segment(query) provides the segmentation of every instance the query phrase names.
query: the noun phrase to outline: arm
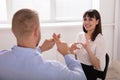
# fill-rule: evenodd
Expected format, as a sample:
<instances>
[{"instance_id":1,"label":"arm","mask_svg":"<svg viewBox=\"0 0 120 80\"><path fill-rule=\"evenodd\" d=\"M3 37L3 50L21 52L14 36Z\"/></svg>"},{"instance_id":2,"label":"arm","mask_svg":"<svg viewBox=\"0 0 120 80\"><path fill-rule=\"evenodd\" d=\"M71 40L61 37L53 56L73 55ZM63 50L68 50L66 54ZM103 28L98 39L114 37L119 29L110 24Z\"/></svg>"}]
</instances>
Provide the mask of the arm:
<instances>
[{"instance_id":1,"label":"arm","mask_svg":"<svg viewBox=\"0 0 120 80\"><path fill-rule=\"evenodd\" d=\"M85 48L90 58L91 63L93 64L93 65L97 70L101 70L101 64L103 60L103 64L105 61L104 61L105 60L105 57L104 57L105 55L102 55L105 54L104 42L103 42L103 38L101 37L101 35L99 35L96 37L96 40L94 41L96 45L96 49L94 53L91 50L90 46L89 46L89 42L86 37L86 43L81 43L83 47ZM101 60L102 60L102 61Z\"/></svg>"},{"instance_id":2,"label":"arm","mask_svg":"<svg viewBox=\"0 0 120 80\"><path fill-rule=\"evenodd\" d=\"M69 55L70 51L66 43L59 40L56 36L56 34L54 34L53 37L56 43L58 51L64 56L66 64L67 64L67 68L63 69L61 74L60 72L59 75L63 75L60 77L64 76L65 78L65 80L86 80L86 78L81 66L81 65L77 60L76 61L74 57L71 57L70 53Z\"/></svg>"},{"instance_id":3,"label":"arm","mask_svg":"<svg viewBox=\"0 0 120 80\"><path fill-rule=\"evenodd\" d=\"M85 48L90 58L91 62L96 69L100 70L100 61L93 53L89 47L87 47Z\"/></svg>"},{"instance_id":4,"label":"arm","mask_svg":"<svg viewBox=\"0 0 120 80\"><path fill-rule=\"evenodd\" d=\"M67 65L67 67L72 71L69 73L71 77L67 80L78 80L76 79L81 80L87 80L81 65L79 61L78 63L77 59L76 61L74 57L70 55L66 55L65 57L65 61Z\"/></svg>"},{"instance_id":5,"label":"arm","mask_svg":"<svg viewBox=\"0 0 120 80\"><path fill-rule=\"evenodd\" d=\"M95 56L99 59L100 63L100 70L102 70L103 71L105 67L105 57L106 53L105 46L105 41L103 36L101 35L100 34L96 41L96 52Z\"/></svg>"},{"instance_id":6,"label":"arm","mask_svg":"<svg viewBox=\"0 0 120 80\"><path fill-rule=\"evenodd\" d=\"M74 56L70 56L73 54L69 54L64 56L66 64L68 65L66 66L57 61L52 61L54 60L50 61L48 61L45 63L48 67L47 66L46 72L49 73L47 74L51 76L46 78L48 79L45 80L87 80L85 75L83 71L80 63L76 60L75 60Z\"/></svg>"},{"instance_id":7,"label":"arm","mask_svg":"<svg viewBox=\"0 0 120 80\"><path fill-rule=\"evenodd\" d=\"M92 64L95 68L99 70L100 68L100 61L99 60L94 54L91 50L89 44L89 40L88 42L87 38L85 43L81 43L83 47L84 47L88 54L90 58L90 60Z\"/></svg>"}]
</instances>

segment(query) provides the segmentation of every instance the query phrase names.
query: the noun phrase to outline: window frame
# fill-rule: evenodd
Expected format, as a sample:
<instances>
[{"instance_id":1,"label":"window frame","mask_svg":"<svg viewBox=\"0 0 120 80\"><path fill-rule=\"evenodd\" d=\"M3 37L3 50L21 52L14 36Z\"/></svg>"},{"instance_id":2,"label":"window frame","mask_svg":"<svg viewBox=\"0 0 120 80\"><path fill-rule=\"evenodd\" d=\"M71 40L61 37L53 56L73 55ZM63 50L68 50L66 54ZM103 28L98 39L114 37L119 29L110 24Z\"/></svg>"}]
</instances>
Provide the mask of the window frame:
<instances>
[{"instance_id":1,"label":"window frame","mask_svg":"<svg viewBox=\"0 0 120 80\"><path fill-rule=\"evenodd\" d=\"M68 22L82 22L82 20L78 19L74 19L68 20L64 19L66 20L57 20L56 17L56 0L50 0L50 20L44 20L40 22L45 23L55 23ZM10 24L11 23L12 15L13 17L13 13L12 4L13 6L12 1L8 0L6 0L7 12L7 21L3 23L7 23ZM97 8L98 12L99 10L100 0L92 0L92 4L91 8L96 8L96 5L97 5L98 5ZM98 4L95 5L94 5L96 2ZM9 14L9 15L8 16L8 14ZM0 23L1 23L1 22L0 21Z\"/></svg>"}]
</instances>

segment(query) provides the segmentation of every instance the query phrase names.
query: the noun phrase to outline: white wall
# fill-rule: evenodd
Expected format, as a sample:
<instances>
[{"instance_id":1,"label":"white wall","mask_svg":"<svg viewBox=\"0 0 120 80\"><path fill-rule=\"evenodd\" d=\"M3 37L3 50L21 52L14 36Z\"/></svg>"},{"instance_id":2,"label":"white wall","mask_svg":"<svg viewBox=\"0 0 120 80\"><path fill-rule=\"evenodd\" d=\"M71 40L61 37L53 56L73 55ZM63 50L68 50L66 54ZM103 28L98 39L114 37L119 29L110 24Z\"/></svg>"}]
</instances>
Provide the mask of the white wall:
<instances>
[{"instance_id":1,"label":"white wall","mask_svg":"<svg viewBox=\"0 0 120 80\"><path fill-rule=\"evenodd\" d=\"M114 53L113 54L113 50L114 32L114 0L100 0L100 12L102 17L103 29L103 33L105 37L106 43L106 47L107 51L110 55L111 60ZM42 32L42 39L40 43L40 44L42 43L44 39L49 38L50 38L53 32L60 33L61 33L62 39L63 40L67 42L69 44L75 41L76 39L76 34L80 31L82 31L81 26L80 24L76 25L72 25L73 24L69 25L59 25L55 26L55 24L53 27L49 26L45 25L47 26L42 26L41 30ZM14 44L15 46L16 42L15 38L12 33L10 29L4 28L0 28L0 49L10 49ZM59 54L58 53L56 50L56 48L55 46L52 50L48 51L43 54L44 55L46 59L52 59L61 60L59 61L64 62L63 57ZM9 24L8 26L10 26Z\"/></svg>"},{"instance_id":2,"label":"white wall","mask_svg":"<svg viewBox=\"0 0 120 80\"><path fill-rule=\"evenodd\" d=\"M117 16L118 20L118 43L117 48L118 46L117 51L117 58L119 61L120 64L120 1L118 1L118 3L119 7L117 8L118 12L118 18Z\"/></svg>"},{"instance_id":3,"label":"white wall","mask_svg":"<svg viewBox=\"0 0 120 80\"><path fill-rule=\"evenodd\" d=\"M115 19L114 21L115 15L115 0L100 0L100 11L102 18L102 22L105 24L114 24L115 22L114 23Z\"/></svg>"},{"instance_id":4,"label":"white wall","mask_svg":"<svg viewBox=\"0 0 120 80\"><path fill-rule=\"evenodd\" d=\"M100 11L102 18L102 22L103 24L112 25L107 27L109 28L103 29L106 36L107 50L110 55L110 59L113 59L114 51L114 42L115 38L114 40L115 25L115 0L100 0ZM105 33L108 31L110 31L110 33ZM110 28L111 26L111 30ZM111 64L111 61L110 62Z\"/></svg>"},{"instance_id":5,"label":"white wall","mask_svg":"<svg viewBox=\"0 0 120 80\"><path fill-rule=\"evenodd\" d=\"M56 33L61 33L61 39L69 44L73 42L75 42L77 33L80 31L82 31L81 26L82 25L74 25L72 26L65 26L49 27L42 27L41 30L42 34L42 38L40 44L47 38L47 39L51 38L51 37L54 31ZM12 29L0 29L0 49L10 49L14 44L15 46L16 42L15 38L12 33L11 30ZM107 52L112 56L112 53L113 49L112 51L113 45L113 25L104 25L103 28L103 33L105 37L106 43ZM47 59L56 59L61 61L64 62L63 58L57 51L55 46L54 49L51 50L44 53L44 57Z\"/></svg>"}]
</instances>

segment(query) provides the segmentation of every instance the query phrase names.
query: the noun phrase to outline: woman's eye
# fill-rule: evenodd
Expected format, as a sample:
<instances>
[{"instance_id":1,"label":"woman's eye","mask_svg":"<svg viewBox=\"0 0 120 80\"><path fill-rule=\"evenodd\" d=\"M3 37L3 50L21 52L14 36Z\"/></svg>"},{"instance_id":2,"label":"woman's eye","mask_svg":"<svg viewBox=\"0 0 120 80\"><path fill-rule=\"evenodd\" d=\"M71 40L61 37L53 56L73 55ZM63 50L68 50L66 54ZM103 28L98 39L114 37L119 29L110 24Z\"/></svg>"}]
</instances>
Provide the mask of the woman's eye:
<instances>
[{"instance_id":1,"label":"woman's eye","mask_svg":"<svg viewBox=\"0 0 120 80\"><path fill-rule=\"evenodd\" d=\"M88 19L85 18L82 20L86 21Z\"/></svg>"},{"instance_id":2,"label":"woman's eye","mask_svg":"<svg viewBox=\"0 0 120 80\"><path fill-rule=\"evenodd\" d=\"M94 19L91 18L88 20L92 21Z\"/></svg>"}]
</instances>

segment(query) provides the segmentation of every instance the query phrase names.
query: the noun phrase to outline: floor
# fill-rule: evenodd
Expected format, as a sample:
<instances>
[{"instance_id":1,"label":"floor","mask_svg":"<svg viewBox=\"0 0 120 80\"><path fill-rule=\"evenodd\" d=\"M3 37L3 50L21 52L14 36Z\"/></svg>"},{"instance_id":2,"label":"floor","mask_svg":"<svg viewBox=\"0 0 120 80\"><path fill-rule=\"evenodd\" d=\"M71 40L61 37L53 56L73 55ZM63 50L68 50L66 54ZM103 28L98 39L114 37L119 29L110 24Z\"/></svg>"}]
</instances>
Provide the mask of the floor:
<instances>
[{"instance_id":1,"label":"floor","mask_svg":"<svg viewBox=\"0 0 120 80\"><path fill-rule=\"evenodd\" d=\"M107 77L106 75L106 80L120 80L120 72L118 72L118 71L111 67L109 69L108 67Z\"/></svg>"}]
</instances>

